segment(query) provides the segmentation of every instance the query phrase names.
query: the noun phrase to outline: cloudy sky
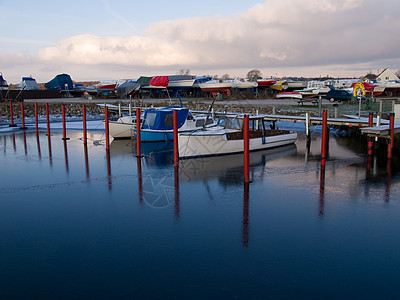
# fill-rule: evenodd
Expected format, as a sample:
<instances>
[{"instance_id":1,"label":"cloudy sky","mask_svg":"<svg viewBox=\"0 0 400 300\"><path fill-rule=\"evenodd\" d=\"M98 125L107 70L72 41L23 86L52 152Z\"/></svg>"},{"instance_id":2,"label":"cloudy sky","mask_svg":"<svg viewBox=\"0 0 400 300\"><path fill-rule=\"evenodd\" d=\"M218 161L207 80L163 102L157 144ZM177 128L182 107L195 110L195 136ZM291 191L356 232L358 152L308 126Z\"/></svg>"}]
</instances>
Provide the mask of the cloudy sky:
<instances>
[{"instance_id":1,"label":"cloudy sky","mask_svg":"<svg viewBox=\"0 0 400 300\"><path fill-rule=\"evenodd\" d=\"M0 71L9 83L18 83L22 76L32 75L39 82L47 82L59 73L69 73L74 81L132 78L137 78L141 75L166 75L175 74L181 69L189 69L193 75L219 75L228 74L232 77L244 77L250 69L259 69L265 77L276 76L360 76L370 72L377 73L381 68L400 69L400 2L396 0L250 0L243 1L225 0L180 1L176 0L128 1L117 0L51 1L0 0L0 26Z\"/></svg>"}]
</instances>

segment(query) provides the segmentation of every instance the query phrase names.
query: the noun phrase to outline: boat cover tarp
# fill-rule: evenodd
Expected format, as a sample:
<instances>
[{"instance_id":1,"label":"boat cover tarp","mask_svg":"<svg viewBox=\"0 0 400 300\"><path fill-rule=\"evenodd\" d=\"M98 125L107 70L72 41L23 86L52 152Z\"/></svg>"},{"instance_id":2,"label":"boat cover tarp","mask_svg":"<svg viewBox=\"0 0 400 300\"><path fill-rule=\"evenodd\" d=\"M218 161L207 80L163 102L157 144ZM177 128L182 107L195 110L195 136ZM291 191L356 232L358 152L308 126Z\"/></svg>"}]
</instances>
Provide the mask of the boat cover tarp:
<instances>
[{"instance_id":1,"label":"boat cover tarp","mask_svg":"<svg viewBox=\"0 0 400 300\"><path fill-rule=\"evenodd\" d=\"M136 81L136 83L140 84L141 87L149 86L150 84L150 80L151 82L152 77L142 76Z\"/></svg>"},{"instance_id":2,"label":"boat cover tarp","mask_svg":"<svg viewBox=\"0 0 400 300\"><path fill-rule=\"evenodd\" d=\"M40 88L35 79L31 77L22 77L22 80L19 86L19 89L28 90L40 90Z\"/></svg>"},{"instance_id":3,"label":"boat cover tarp","mask_svg":"<svg viewBox=\"0 0 400 300\"><path fill-rule=\"evenodd\" d=\"M145 112L143 121L142 125L142 129L163 130L173 130L173 109L169 108L165 109L146 109ZM179 129L185 122L188 115L189 111L188 109L177 109L178 125Z\"/></svg>"},{"instance_id":4,"label":"boat cover tarp","mask_svg":"<svg viewBox=\"0 0 400 300\"><path fill-rule=\"evenodd\" d=\"M45 88L51 90L58 90L65 91L67 90L72 91L73 89L73 83L71 78L70 75L66 74L59 74L53 79L45 84Z\"/></svg>"},{"instance_id":5,"label":"boat cover tarp","mask_svg":"<svg viewBox=\"0 0 400 300\"><path fill-rule=\"evenodd\" d=\"M134 95L138 90L138 89L140 86L140 84L134 81L128 81L122 84L117 87L117 94L121 97L126 97L130 95Z\"/></svg>"},{"instance_id":6,"label":"boat cover tarp","mask_svg":"<svg viewBox=\"0 0 400 300\"><path fill-rule=\"evenodd\" d=\"M192 80L195 79L195 76L191 75L169 75L168 78L169 82L174 81L188 80Z\"/></svg>"},{"instance_id":7,"label":"boat cover tarp","mask_svg":"<svg viewBox=\"0 0 400 300\"><path fill-rule=\"evenodd\" d=\"M168 76L155 76L151 79L150 84L150 86L161 87L167 87L168 85Z\"/></svg>"},{"instance_id":8,"label":"boat cover tarp","mask_svg":"<svg viewBox=\"0 0 400 300\"><path fill-rule=\"evenodd\" d=\"M2 74L0 72L0 87L4 88L7 87L8 87L7 81L3 78Z\"/></svg>"},{"instance_id":9,"label":"boat cover tarp","mask_svg":"<svg viewBox=\"0 0 400 300\"><path fill-rule=\"evenodd\" d=\"M198 77L200 78L196 78L194 82L194 84L203 83L207 82L208 81L212 80L212 77Z\"/></svg>"}]
</instances>

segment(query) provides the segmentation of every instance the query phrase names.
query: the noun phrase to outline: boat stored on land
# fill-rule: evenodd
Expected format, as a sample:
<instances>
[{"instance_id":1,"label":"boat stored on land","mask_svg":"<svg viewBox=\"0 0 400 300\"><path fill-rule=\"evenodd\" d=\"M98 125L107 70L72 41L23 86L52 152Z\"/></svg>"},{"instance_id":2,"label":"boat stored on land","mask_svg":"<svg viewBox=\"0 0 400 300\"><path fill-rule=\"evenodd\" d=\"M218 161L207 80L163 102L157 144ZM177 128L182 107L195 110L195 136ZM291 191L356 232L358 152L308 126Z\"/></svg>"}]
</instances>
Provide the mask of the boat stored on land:
<instances>
[{"instance_id":1,"label":"boat stored on land","mask_svg":"<svg viewBox=\"0 0 400 300\"><path fill-rule=\"evenodd\" d=\"M243 152L244 146L243 135L243 123L244 115L234 116L230 115L219 116L217 125L199 130L179 134L178 138L179 150L179 158L186 158L231 154ZM297 133L286 130L272 129L267 129L263 115L249 116L249 146L251 151L266 149L291 144L295 142L297 138Z\"/></svg>"}]
</instances>

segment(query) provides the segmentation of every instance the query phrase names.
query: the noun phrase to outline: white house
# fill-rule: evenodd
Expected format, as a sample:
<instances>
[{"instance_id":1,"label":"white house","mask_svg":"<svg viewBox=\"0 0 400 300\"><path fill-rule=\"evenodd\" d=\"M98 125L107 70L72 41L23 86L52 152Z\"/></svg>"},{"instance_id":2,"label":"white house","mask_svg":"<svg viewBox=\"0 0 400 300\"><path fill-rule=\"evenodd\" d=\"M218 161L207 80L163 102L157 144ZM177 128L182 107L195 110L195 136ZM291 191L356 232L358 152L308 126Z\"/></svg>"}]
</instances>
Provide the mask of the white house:
<instances>
[{"instance_id":1,"label":"white house","mask_svg":"<svg viewBox=\"0 0 400 300\"><path fill-rule=\"evenodd\" d=\"M378 75L376 79L378 83L380 83L386 81L391 81L400 80L392 71L386 68Z\"/></svg>"}]
</instances>

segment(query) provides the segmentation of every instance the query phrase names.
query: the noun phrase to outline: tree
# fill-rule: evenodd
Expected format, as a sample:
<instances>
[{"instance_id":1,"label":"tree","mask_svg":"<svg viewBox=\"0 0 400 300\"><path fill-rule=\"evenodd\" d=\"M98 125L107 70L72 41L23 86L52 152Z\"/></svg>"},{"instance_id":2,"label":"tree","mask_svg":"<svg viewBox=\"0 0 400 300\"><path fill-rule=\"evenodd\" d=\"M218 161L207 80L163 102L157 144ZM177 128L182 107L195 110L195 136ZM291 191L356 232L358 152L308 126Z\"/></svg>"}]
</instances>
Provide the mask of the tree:
<instances>
[{"instance_id":1,"label":"tree","mask_svg":"<svg viewBox=\"0 0 400 300\"><path fill-rule=\"evenodd\" d=\"M256 69L254 69L250 70L247 74L247 78L252 81L256 81L257 79L262 78L262 74L260 70Z\"/></svg>"},{"instance_id":2,"label":"tree","mask_svg":"<svg viewBox=\"0 0 400 300\"><path fill-rule=\"evenodd\" d=\"M190 70L189 69L185 69L184 68L180 69L177 73L179 75L188 75L190 74Z\"/></svg>"},{"instance_id":3,"label":"tree","mask_svg":"<svg viewBox=\"0 0 400 300\"><path fill-rule=\"evenodd\" d=\"M229 80L230 78L231 77L227 74L223 74L225 75L222 75L221 79L224 80Z\"/></svg>"}]
</instances>

